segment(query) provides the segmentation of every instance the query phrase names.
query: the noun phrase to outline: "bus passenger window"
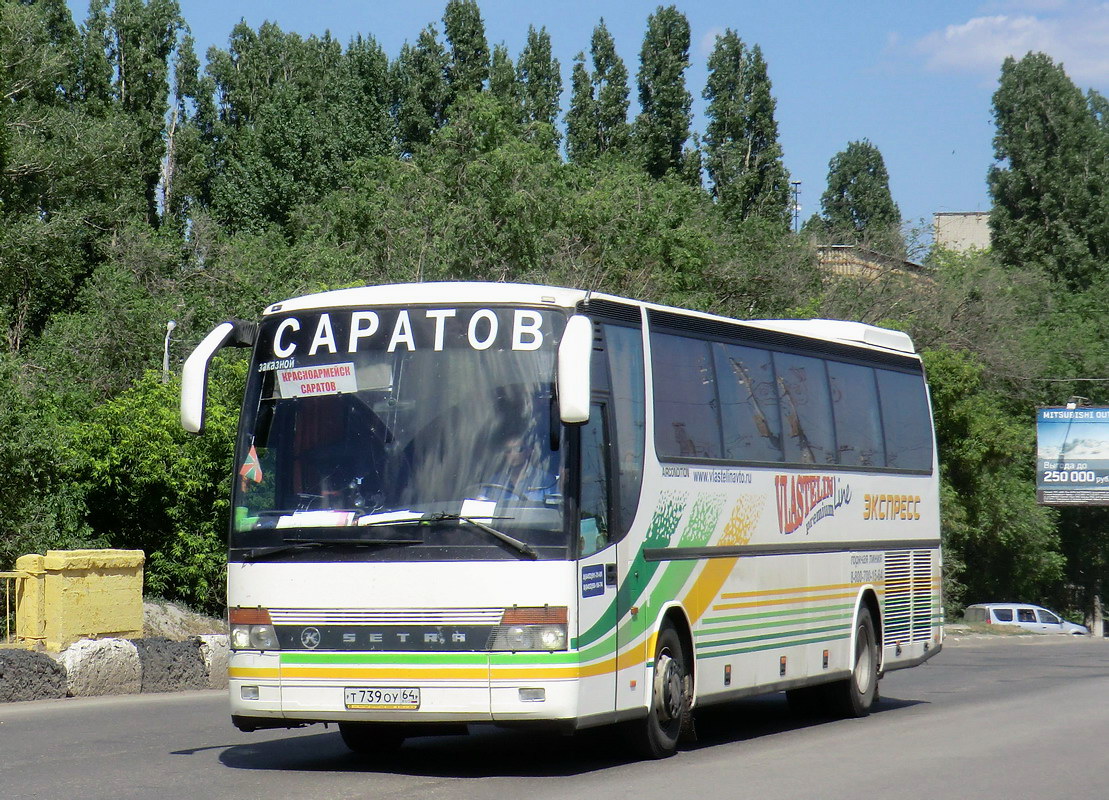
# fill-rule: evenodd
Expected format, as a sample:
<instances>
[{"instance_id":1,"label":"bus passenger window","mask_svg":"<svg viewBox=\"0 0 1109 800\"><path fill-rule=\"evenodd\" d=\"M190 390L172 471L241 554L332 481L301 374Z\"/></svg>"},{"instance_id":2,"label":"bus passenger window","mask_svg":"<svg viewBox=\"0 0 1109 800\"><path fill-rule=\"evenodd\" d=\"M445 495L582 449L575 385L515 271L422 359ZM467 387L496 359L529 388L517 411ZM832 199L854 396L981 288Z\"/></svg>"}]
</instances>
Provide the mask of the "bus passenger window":
<instances>
[{"instance_id":1,"label":"bus passenger window","mask_svg":"<svg viewBox=\"0 0 1109 800\"><path fill-rule=\"evenodd\" d=\"M781 462L783 458L778 399L771 356L768 351L750 347L717 343L713 345L720 399L724 450L724 457L731 460Z\"/></svg>"},{"instance_id":2,"label":"bus passenger window","mask_svg":"<svg viewBox=\"0 0 1109 800\"><path fill-rule=\"evenodd\" d=\"M874 370L870 367L833 361L827 361L833 409L839 464L851 466L885 467L885 455Z\"/></svg>"},{"instance_id":3,"label":"bus passenger window","mask_svg":"<svg viewBox=\"0 0 1109 800\"><path fill-rule=\"evenodd\" d=\"M587 556L605 547L609 540L609 498L608 443L603 407L594 405L588 422L581 429L581 486L579 536L579 556Z\"/></svg>"},{"instance_id":4,"label":"bus passenger window","mask_svg":"<svg viewBox=\"0 0 1109 800\"><path fill-rule=\"evenodd\" d=\"M923 376L878 369L877 376L888 467L924 471L929 471L932 466L932 449L931 422Z\"/></svg>"},{"instance_id":5,"label":"bus passenger window","mask_svg":"<svg viewBox=\"0 0 1109 800\"><path fill-rule=\"evenodd\" d=\"M722 455L715 369L708 341L664 334L652 334L652 361L655 397L655 436L658 453L661 457L677 457L707 459L720 459Z\"/></svg>"},{"instance_id":6,"label":"bus passenger window","mask_svg":"<svg viewBox=\"0 0 1109 800\"><path fill-rule=\"evenodd\" d=\"M836 464L835 439L825 362L819 358L775 352L773 358L779 395L786 461L805 464Z\"/></svg>"}]
</instances>

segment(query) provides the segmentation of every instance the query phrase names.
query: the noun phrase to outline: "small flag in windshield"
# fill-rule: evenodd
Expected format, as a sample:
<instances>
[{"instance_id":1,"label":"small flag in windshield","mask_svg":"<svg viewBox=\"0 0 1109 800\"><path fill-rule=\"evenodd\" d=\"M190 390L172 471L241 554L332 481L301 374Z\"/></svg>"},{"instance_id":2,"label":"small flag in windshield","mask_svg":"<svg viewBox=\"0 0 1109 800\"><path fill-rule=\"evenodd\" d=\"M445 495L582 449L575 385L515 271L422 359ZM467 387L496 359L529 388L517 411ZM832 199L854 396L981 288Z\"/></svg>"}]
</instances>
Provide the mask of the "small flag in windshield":
<instances>
[{"instance_id":1,"label":"small flag in windshield","mask_svg":"<svg viewBox=\"0 0 1109 800\"><path fill-rule=\"evenodd\" d=\"M254 445L251 446L245 460L239 471L243 491L246 491L248 481L252 481L259 484L263 481L263 475L260 462Z\"/></svg>"}]
</instances>

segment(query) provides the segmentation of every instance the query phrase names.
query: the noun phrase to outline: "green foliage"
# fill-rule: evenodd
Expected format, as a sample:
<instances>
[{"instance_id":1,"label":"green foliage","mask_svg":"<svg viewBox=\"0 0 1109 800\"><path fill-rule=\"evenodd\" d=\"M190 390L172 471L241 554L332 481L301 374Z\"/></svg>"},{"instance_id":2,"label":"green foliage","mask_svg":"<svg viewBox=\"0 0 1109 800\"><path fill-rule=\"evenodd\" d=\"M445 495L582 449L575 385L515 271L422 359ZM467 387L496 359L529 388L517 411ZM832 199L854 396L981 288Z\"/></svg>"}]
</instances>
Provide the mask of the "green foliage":
<instances>
[{"instance_id":1,"label":"green foliage","mask_svg":"<svg viewBox=\"0 0 1109 800\"><path fill-rule=\"evenodd\" d=\"M90 417L73 426L69 456L76 482L86 488L87 521L92 530L112 547L143 549L148 556L145 571L146 591L214 614L223 608L223 583L232 452L238 405L247 369L241 359L213 370L206 421L207 436L194 436L182 431L177 414L178 382L163 383L159 373L148 372L120 395L96 407Z\"/></svg>"},{"instance_id":2,"label":"green foliage","mask_svg":"<svg viewBox=\"0 0 1109 800\"><path fill-rule=\"evenodd\" d=\"M433 132L444 124L450 97L446 76L448 54L439 41L436 29L430 25L420 33L415 45L405 44L390 70L390 77L393 89L394 116L396 120L398 142L402 152L411 154L430 141Z\"/></svg>"},{"instance_id":3,"label":"green foliage","mask_svg":"<svg viewBox=\"0 0 1109 800\"><path fill-rule=\"evenodd\" d=\"M685 87L684 73L689 64L690 29L687 18L673 6L659 7L648 19L648 26L642 46L637 80L641 112L635 122L633 132L634 145L641 163L651 177L660 178L669 172L681 173L683 148L690 135L692 97Z\"/></svg>"},{"instance_id":4,"label":"green foliage","mask_svg":"<svg viewBox=\"0 0 1109 800\"><path fill-rule=\"evenodd\" d=\"M443 17L445 36L451 47L449 62L446 67L446 79L453 98L459 98L465 94L481 91L489 74L490 56L484 26L477 3L473 0L448 0Z\"/></svg>"},{"instance_id":5,"label":"green foliage","mask_svg":"<svg viewBox=\"0 0 1109 800\"><path fill-rule=\"evenodd\" d=\"M1096 274L1102 272L1109 254L1109 210L1103 189L1109 174L1103 100L1095 93L1088 101L1061 68L1043 53L1030 53L1018 61L1010 57L1003 64L998 88L992 100L997 132L994 139L995 156L1000 163L991 167L987 178L994 204L990 220L993 247L1001 261L1008 266L1037 265L1068 289L1084 289Z\"/></svg>"},{"instance_id":6,"label":"green foliage","mask_svg":"<svg viewBox=\"0 0 1109 800\"><path fill-rule=\"evenodd\" d=\"M489 90L493 97L506 105L513 106L519 102L520 93L516 78L516 71L510 55L506 47L502 43L494 46L490 69L489 84Z\"/></svg>"},{"instance_id":7,"label":"green foliage","mask_svg":"<svg viewBox=\"0 0 1109 800\"><path fill-rule=\"evenodd\" d=\"M552 56L550 36L544 27L537 31L533 27L529 27L526 44L518 59L517 78L521 101L521 118L529 137L542 148L557 152L561 136L556 126L562 85L559 61Z\"/></svg>"},{"instance_id":8,"label":"green foliage","mask_svg":"<svg viewBox=\"0 0 1109 800\"><path fill-rule=\"evenodd\" d=\"M821 198L822 224L826 238L833 243L862 244L884 253L899 255L905 251L899 229L901 221L900 212L889 191L889 177L881 154L876 146L865 140L850 142L845 150L836 154L830 161L826 190Z\"/></svg>"},{"instance_id":9,"label":"green foliage","mask_svg":"<svg viewBox=\"0 0 1109 800\"><path fill-rule=\"evenodd\" d=\"M567 141L567 155L569 160L576 163L587 163L596 158L598 149L595 139L596 102L589 72L585 65L585 53L579 53L574 59L571 81L571 103L566 115Z\"/></svg>"},{"instance_id":10,"label":"green foliage","mask_svg":"<svg viewBox=\"0 0 1109 800\"><path fill-rule=\"evenodd\" d=\"M705 140L708 173L713 185L713 192L724 215L735 222L757 216L778 224L783 232L790 226L789 177L783 163L774 113L776 103L770 92L771 87L762 53L757 45L749 50L735 32L729 29L718 38L709 62L709 79L703 95L708 102L706 113L709 119Z\"/></svg>"},{"instance_id":11,"label":"green foliage","mask_svg":"<svg viewBox=\"0 0 1109 800\"><path fill-rule=\"evenodd\" d=\"M566 116L568 156L572 162L585 163L603 155L628 155L630 130L627 120L628 104L628 75L625 65L617 53L614 41L602 20L593 30L590 50L593 69L591 74L585 67L584 54L580 54L575 63L573 75L571 107Z\"/></svg>"},{"instance_id":12,"label":"green foliage","mask_svg":"<svg viewBox=\"0 0 1109 800\"><path fill-rule=\"evenodd\" d=\"M231 317L253 318L279 298L346 286L417 280L516 280L584 287L738 317L819 316L861 320L907 330L925 354L939 431L946 593L951 604L1004 597L1075 603L1107 589L1102 510L1049 510L1034 504L1032 407L1080 394L1109 403L1104 386L1079 379L1109 371L1109 335L1106 331L1104 168L1109 102L1094 91L1083 97L1046 56L1007 62L994 104L998 125L993 252L931 252L924 276L822 277L810 239L788 233L788 193L767 66L760 50L727 30L710 57L705 138L690 130L689 21L671 5L649 16L636 79L642 113L628 126L628 72L602 19L573 65L565 164L558 155L560 71L546 30L532 28L515 64L502 43L489 50L477 2L448 0L443 16L445 43L430 25L391 62L371 36L347 43L240 23L202 65L173 0L94 0L79 29L62 0L0 3L0 297L0 426L0 561L51 547L102 545L144 548L150 590L219 614L234 423L245 367L241 357L221 356L214 365L208 435L191 437L178 430L176 384L160 379L167 320L178 323L169 344L171 373L214 324ZM898 256L905 249L880 152L864 139L833 158L821 216L806 227L820 239L857 243Z\"/></svg>"},{"instance_id":13,"label":"green foliage","mask_svg":"<svg viewBox=\"0 0 1109 800\"><path fill-rule=\"evenodd\" d=\"M1008 411L1003 396L985 387L982 365L967 353L941 347L923 354L931 388L937 436L942 455L941 474L944 485L944 541L961 559L962 573L950 576L964 592L952 601L970 603L1011 596L1029 599L1045 599L1063 577L1064 563L1054 510L1036 504L1033 471L1035 453L1034 428Z\"/></svg>"},{"instance_id":14,"label":"green foliage","mask_svg":"<svg viewBox=\"0 0 1109 800\"><path fill-rule=\"evenodd\" d=\"M328 35L306 39L265 22L256 33L241 22L233 31L228 51L210 50L208 70L221 100L212 136L211 188L200 192L200 199L211 196L212 210L219 221L232 231L260 231L270 224L285 225L295 204L319 197L344 183L350 163L359 158L391 152L394 129L389 114L391 95L389 69L383 50L371 39L355 39L345 51ZM442 60L446 56L436 41Z\"/></svg>"},{"instance_id":15,"label":"green foliage","mask_svg":"<svg viewBox=\"0 0 1109 800\"><path fill-rule=\"evenodd\" d=\"M0 426L6 433L0 440L0 570L13 569L15 559L25 554L57 549L102 546L103 542L83 523L83 503L80 491L66 480L63 447L65 439L53 413L48 396L36 396L31 389L33 378L26 366L10 355L0 353Z\"/></svg>"},{"instance_id":16,"label":"green foliage","mask_svg":"<svg viewBox=\"0 0 1109 800\"><path fill-rule=\"evenodd\" d=\"M185 27L176 0L115 0L110 22L114 33L109 51L110 62L115 74L115 95L121 112L132 122L137 133L141 161L135 166L142 184L148 222L154 226L159 220L157 190L162 174L162 161L165 154L163 136L168 105L168 79L169 57L176 44L178 33Z\"/></svg>"}]
</instances>

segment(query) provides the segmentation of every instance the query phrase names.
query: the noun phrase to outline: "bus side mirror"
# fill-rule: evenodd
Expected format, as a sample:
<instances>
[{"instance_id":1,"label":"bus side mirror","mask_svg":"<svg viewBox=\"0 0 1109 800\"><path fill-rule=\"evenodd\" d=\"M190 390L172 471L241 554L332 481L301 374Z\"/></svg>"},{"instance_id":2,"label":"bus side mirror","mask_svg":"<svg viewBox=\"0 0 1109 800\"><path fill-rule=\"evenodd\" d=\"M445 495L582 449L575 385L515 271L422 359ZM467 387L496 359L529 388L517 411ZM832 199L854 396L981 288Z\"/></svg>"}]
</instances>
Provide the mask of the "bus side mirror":
<instances>
[{"instance_id":1,"label":"bus side mirror","mask_svg":"<svg viewBox=\"0 0 1109 800\"><path fill-rule=\"evenodd\" d=\"M253 346L257 331L257 324L236 320L222 323L209 333L187 358L182 371L180 408L181 424L186 431L200 433L204 426L208 369L211 360L218 351L227 344L243 347Z\"/></svg>"},{"instance_id":2,"label":"bus side mirror","mask_svg":"<svg viewBox=\"0 0 1109 800\"><path fill-rule=\"evenodd\" d=\"M559 345L557 371L557 382L560 416L563 423L572 424L588 422L590 410L590 362L593 340L593 324L585 315L575 314L568 321Z\"/></svg>"}]
</instances>

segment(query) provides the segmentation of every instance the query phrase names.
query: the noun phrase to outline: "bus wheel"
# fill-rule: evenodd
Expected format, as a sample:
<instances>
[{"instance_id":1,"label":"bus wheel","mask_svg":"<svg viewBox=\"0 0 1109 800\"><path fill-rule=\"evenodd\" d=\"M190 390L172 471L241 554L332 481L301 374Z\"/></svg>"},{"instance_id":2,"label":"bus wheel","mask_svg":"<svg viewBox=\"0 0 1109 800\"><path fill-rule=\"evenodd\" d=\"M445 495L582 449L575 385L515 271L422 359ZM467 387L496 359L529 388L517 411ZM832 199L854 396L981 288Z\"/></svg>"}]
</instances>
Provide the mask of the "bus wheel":
<instances>
[{"instance_id":1,"label":"bus wheel","mask_svg":"<svg viewBox=\"0 0 1109 800\"><path fill-rule=\"evenodd\" d=\"M854 661L852 675L848 678L830 685L830 693L836 711L848 717L863 717L868 715L878 694L878 651L874 625L869 609L864 606L860 611L855 629L854 644Z\"/></svg>"},{"instance_id":2,"label":"bus wheel","mask_svg":"<svg viewBox=\"0 0 1109 800\"><path fill-rule=\"evenodd\" d=\"M369 756L387 755L396 751L402 744L405 738L404 733L395 726L386 724L351 722L340 722L339 731L345 745L352 751L360 755Z\"/></svg>"},{"instance_id":3,"label":"bus wheel","mask_svg":"<svg viewBox=\"0 0 1109 800\"><path fill-rule=\"evenodd\" d=\"M646 719L638 723L638 748L644 756L657 759L672 756L675 752L683 730L690 727L690 703L692 679L680 639L673 627L665 625L657 638L654 662L654 678L652 684L651 706Z\"/></svg>"}]
</instances>

